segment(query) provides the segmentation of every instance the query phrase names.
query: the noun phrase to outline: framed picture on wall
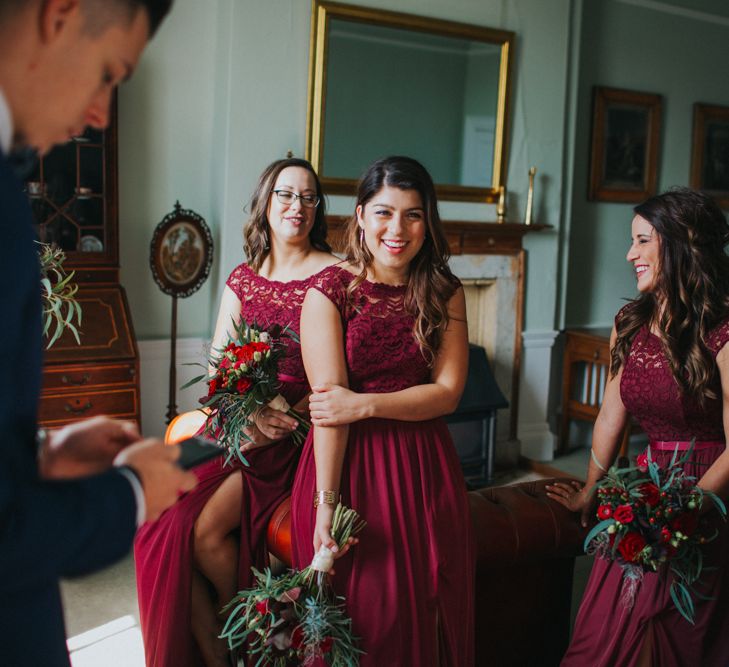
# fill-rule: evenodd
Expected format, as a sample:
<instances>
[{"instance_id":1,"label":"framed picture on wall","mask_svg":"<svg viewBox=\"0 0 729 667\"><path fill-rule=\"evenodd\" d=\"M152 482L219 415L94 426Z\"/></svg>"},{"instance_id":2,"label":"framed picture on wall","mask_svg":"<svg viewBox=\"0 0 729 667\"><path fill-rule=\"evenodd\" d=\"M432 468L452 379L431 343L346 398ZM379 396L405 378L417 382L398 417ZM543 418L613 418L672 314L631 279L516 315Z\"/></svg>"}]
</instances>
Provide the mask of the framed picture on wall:
<instances>
[{"instance_id":1,"label":"framed picture on wall","mask_svg":"<svg viewBox=\"0 0 729 667\"><path fill-rule=\"evenodd\" d=\"M729 208L729 107L696 103L694 107L693 126L693 141L690 183L692 187L699 189L714 197L723 208Z\"/></svg>"},{"instance_id":2,"label":"framed picture on wall","mask_svg":"<svg viewBox=\"0 0 729 667\"><path fill-rule=\"evenodd\" d=\"M598 201L638 203L656 192L662 101L661 95L596 86L593 90L593 117L591 151L591 164L588 199Z\"/></svg>"}]
</instances>

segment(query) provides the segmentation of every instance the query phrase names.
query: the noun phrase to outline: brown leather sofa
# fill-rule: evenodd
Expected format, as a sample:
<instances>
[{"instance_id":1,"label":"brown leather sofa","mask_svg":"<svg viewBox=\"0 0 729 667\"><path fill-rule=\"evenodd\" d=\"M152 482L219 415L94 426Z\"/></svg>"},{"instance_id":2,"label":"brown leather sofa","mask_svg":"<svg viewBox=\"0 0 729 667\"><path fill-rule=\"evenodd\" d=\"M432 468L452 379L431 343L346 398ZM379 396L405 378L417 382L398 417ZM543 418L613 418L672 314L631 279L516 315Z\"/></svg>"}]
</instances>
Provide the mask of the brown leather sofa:
<instances>
[{"instance_id":1,"label":"brown leather sofa","mask_svg":"<svg viewBox=\"0 0 729 667\"><path fill-rule=\"evenodd\" d=\"M581 553L585 532L580 526L576 516L545 496L544 486L557 480L540 480L511 486L489 487L468 493L477 548L475 624L476 665L480 667L548 667L559 664L569 639L574 558ZM271 553L288 565L291 561L290 501L286 499L276 511L268 527L268 542Z\"/></svg>"}]
</instances>

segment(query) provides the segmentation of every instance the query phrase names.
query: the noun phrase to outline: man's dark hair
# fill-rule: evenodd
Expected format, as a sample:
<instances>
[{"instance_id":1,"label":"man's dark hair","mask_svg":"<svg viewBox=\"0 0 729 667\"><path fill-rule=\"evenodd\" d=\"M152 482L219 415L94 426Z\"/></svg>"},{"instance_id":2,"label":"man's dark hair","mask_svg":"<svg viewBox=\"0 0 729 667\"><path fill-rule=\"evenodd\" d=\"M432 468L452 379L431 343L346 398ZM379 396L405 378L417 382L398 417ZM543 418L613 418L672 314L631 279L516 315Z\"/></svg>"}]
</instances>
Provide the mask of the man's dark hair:
<instances>
[{"instance_id":1,"label":"man's dark hair","mask_svg":"<svg viewBox=\"0 0 729 667\"><path fill-rule=\"evenodd\" d=\"M125 10L129 21L133 20L140 8L146 11L149 22L149 38L153 36L164 18L170 10L173 0L81 0L81 9L87 13L87 29L94 34L98 34L108 27L110 23L116 20L115 12L110 10Z\"/></svg>"},{"instance_id":2,"label":"man's dark hair","mask_svg":"<svg viewBox=\"0 0 729 667\"><path fill-rule=\"evenodd\" d=\"M125 11L128 20L132 21L140 7L146 11L149 22L149 38L153 36L161 23L170 10L173 0L80 0L82 9L85 13L87 18L86 30L92 34L97 35L104 31L112 23L117 20L119 10ZM27 6L27 0L0 0L0 18L11 15Z\"/></svg>"}]
</instances>

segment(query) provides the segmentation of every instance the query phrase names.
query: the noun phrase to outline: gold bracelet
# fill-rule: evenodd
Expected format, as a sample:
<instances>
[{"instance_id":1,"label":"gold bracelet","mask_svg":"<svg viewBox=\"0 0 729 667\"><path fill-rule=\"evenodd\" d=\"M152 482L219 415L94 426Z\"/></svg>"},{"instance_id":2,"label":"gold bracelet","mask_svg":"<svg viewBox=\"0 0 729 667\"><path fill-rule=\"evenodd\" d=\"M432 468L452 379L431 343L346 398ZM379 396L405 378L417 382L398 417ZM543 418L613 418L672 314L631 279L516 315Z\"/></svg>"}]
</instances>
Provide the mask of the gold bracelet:
<instances>
[{"instance_id":1,"label":"gold bracelet","mask_svg":"<svg viewBox=\"0 0 729 667\"><path fill-rule=\"evenodd\" d=\"M314 493L313 500L314 508L317 508L320 504L335 505L337 504L337 495L334 491L328 490L319 490Z\"/></svg>"}]
</instances>

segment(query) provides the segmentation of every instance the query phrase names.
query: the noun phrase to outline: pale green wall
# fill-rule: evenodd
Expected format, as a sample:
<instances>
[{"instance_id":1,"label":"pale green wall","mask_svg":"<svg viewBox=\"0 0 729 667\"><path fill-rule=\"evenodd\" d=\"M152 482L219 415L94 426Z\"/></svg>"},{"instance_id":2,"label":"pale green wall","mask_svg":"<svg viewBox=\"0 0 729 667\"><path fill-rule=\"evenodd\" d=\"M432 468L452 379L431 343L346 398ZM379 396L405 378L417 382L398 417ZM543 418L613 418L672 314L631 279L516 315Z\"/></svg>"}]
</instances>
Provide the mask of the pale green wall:
<instances>
[{"instance_id":1,"label":"pale green wall","mask_svg":"<svg viewBox=\"0 0 729 667\"><path fill-rule=\"evenodd\" d=\"M624 298L635 296L634 274L625 259L630 237L631 205L587 201L592 93L593 84L662 94L663 114L658 177L659 191L674 185L688 185L691 154L692 106L696 101L729 106L729 84L725 75L729 56L729 21L701 20L686 12L670 13L610 0L585 0L583 7L575 146L572 212L568 244L568 267L566 278L565 324L569 326L610 325ZM699 4L673 1L678 9L692 5L705 11L726 12L726 0L704 0Z\"/></svg>"},{"instance_id":2,"label":"pale green wall","mask_svg":"<svg viewBox=\"0 0 729 667\"><path fill-rule=\"evenodd\" d=\"M244 219L243 209L264 166L290 149L299 156L304 154L311 5L307 0L177 0L172 14L150 46L134 79L120 90L121 279L127 290L138 338L159 338L169 336L170 299L157 291L148 268L149 244L154 227L178 200L207 219L216 239L216 261L213 277L199 293L180 303L178 335L209 337L223 281L231 269L242 260L241 225ZM527 235L528 264L526 327L535 331L554 328L557 298L558 232L562 215L562 194L571 0L365 0L359 4L511 30L517 32L511 104L512 112L509 170L510 218L523 219L529 166L538 165L536 219L553 225L555 230ZM440 210L445 219L495 220L494 205L444 202ZM350 198L332 198L330 210L345 213L352 210Z\"/></svg>"},{"instance_id":3,"label":"pale green wall","mask_svg":"<svg viewBox=\"0 0 729 667\"><path fill-rule=\"evenodd\" d=\"M218 241L220 218L211 216L214 205L213 171L219 149L214 140L217 120L215 79L217 58L219 3L184 0L175 3L175 8L147 49L133 78L119 90L120 249L121 279L127 292L136 334L139 339L165 337L170 335L171 299L161 293L153 281L149 267L150 242L155 227L179 200L182 206L203 215ZM209 336L212 303L216 298L210 280L194 295L179 302L178 309L178 333L182 336Z\"/></svg>"}]
</instances>

